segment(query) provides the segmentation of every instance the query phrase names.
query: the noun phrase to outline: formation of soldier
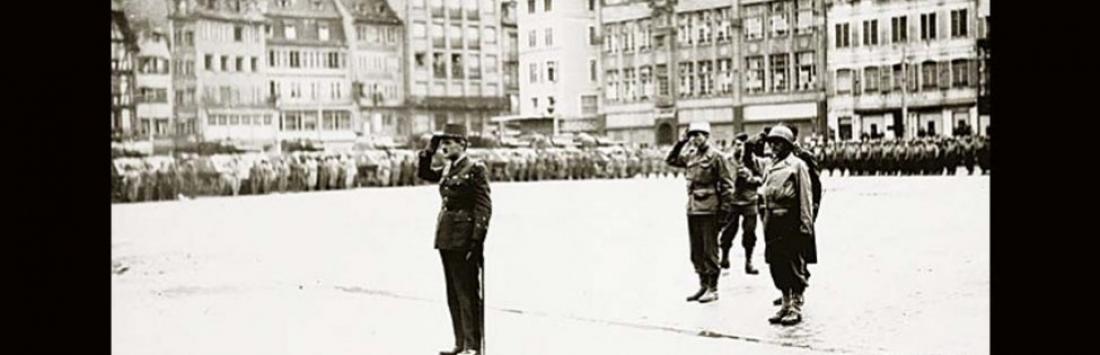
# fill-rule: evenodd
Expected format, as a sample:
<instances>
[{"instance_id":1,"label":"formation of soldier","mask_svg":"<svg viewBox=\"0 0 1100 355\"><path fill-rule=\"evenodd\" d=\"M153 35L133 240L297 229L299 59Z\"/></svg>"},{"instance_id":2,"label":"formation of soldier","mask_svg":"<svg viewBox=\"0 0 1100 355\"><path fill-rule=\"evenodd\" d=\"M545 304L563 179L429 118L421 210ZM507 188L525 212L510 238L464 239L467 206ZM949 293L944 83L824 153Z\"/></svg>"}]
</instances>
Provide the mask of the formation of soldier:
<instances>
[{"instance_id":1,"label":"formation of soldier","mask_svg":"<svg viewBox=\"0 0 1100 355\"><path fill-rule=\"evenodd\" d=\"M413 150L391 149L340 153L296 152L283 155L248 154L201 156L186 154L175 157L116 158L112 167L112 201L131 202L173 200L182 197L247 195L345 189L364 187L389 187L422 185L427 183L416 178L417 160ZM810 142L804 146L818 161L822 172L828 171L830 176L889 175L931 175L954 174L962 167L971 175L980 167L982 174L990 174L989 137L936 137L903 141L877 140L854 142ZM470 149L470 156L487 163L490 181L505 182L568 180L680 177L684 170L665 164L666 147L599 147L595 148L556 148L542 149L514 148ZM734 147L719 145L719 149L731 155Z\"/></svg>"},{"instance_id":2,"label":"formation of soldier","mask_svg":"<svg viewBox=\"0 0 1100 355\"><path fill-rule=\"evenodd\" d=\"M867 140L854 142L824 143L812 142L804 148L810 150L820 165L822 172L828 171L829 175L848 176L881 175L956 175L962 167L972 176L979 167L982 174L990 174L990 141L989 137L964 136L962 137L931 137L908 140Z\"/></svg>"}]
</instances>

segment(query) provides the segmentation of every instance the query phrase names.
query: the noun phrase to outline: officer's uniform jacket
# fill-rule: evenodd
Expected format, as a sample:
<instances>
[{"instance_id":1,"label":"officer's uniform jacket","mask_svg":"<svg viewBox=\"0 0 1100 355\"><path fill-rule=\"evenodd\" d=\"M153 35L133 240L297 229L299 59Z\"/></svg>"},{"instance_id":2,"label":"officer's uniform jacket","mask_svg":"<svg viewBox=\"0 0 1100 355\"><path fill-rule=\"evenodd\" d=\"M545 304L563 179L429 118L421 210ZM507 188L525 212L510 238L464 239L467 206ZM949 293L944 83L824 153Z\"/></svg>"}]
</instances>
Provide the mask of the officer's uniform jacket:
<instances>
[{"instance_id":1,"label":"officer's uniform jacket","mask_svg":"<svg viewBox=\"0 0 1100 355\"><path fill-rule=\"evenodd\" d=\"M685 169L687 181L688 198L687 211L689 215L715 214L723 210L727 210L734 204L734 181L725 157L709 145L705 145L694 152L682 156L681 151L687 141L680 141L673 148L666 160L669 165Z\"/></svg>"},{"instance_id":2,"label":"officer's uniform jacket","mask_svg":"<svg viewBox=\"0 0 1100 355\"><path fill-rule=\"evenodd\" d=\"M443 250L467 250L478 246L485 241L492 210L486 165L479 161L474 161L465 156L441 170L431 169L432 154L425 151L419 155L418 175L421 179L439 183L439 189L443 201L437 222L435 248Z\"/></svg>"},{"instance_id":3,"label":"officer's uniform jacket","mask_svg":"<svg viewBox=\"0 0 1100 355\"><path fill-rule=\"evenodd\" d=\"M816 246L814 240L814 216L811 185L810 167L793 153L781 160L774 161L767 171L764 182L763 193L766 209L765 220L782 215L797 214L799 223L798 229L802 235L807 237L804 244L803 255L808 263L816 263Z\"/></svg>"}]
</instances>

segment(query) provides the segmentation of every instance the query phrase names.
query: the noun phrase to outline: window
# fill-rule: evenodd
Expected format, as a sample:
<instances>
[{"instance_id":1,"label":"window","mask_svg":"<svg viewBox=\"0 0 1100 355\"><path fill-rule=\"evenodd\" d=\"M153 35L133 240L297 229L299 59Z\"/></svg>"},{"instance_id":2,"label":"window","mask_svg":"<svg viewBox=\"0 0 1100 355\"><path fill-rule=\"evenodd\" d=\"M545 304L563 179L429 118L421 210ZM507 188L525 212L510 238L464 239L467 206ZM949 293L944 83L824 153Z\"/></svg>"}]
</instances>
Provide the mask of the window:
<instances>
[{"instance_id":1,"label":"window","mask_svg":"<svg viewBox=\"0 0 1100 355\"><path fill-rule=\"evenodd\" d=\"M796 54L796 61L797 75L795 85L795 90L813 90L816 79L816 70L814 64L814 52L801 52Z\"/></svg>"},{"instance_id":2,"label":"window","mask_svg":"<svg viewBox=\"0 0 1100 355\"><path fill-rule=\"evenodd\" d=\"M434 18L444 18L444 9L443 0L430 0L431 12L431 16Z\"/></svg>"},{"instance_id":3,"label":"window","mask_svg":"<svg viewBox=\"0 0 1100 355\"><path fill-rule=\"evenodd\" d=\"M338 69L342 67L341 62L341 54L338 52L331 52L327 54L327 59L326 63L328 68L333 69Z\"/></svg>"},{"instance_id":4,"label":"window","mask_svg":"<svg viewBox=\"0 0 1100 355\"><path fill-rule=\"evenodd\" d=\"M556 77L556 62L552 61L548 61L546 62L547 74L547 80L550 82L557 82Z\"/></svg>"},{"instance_id":5,"label":"window","mask_svg":"<svg viewBox=\"0 0 1100 355\"><path fill-rule=\"evenodd\" d=\"M536 47L537 43L537 31L535 30L530 30L529 33L529 48L533 48Z\"/></svg>"},{"instance_id":6,"label":"window","mask_svg":"<svg viewBox=\"0 0 1100 355\"><path fill-rule=\"evenodd\" d=\"M863 39L862 44L866 46L867 45L878 45L878 33L877 20L869 20L867 21L863 21Z\"/></svg>"},{"instance_id":7,"label":"window","mask_svg":"<svg viewBox=\"0 0 1100 355\"><path fill-rule=\"evenodd\" d=\"M531 14L535 13L536 0L527 0L527 3L528 13Z\"/></svg>"},{"instance_id":8,"label":"window","mask_svg":"<svg viewBox=\"0 0 1100 355\"><path fill-rule=\"evenodd\" d=\"M552 0L544 0L544 12L550 12L552 9Z\"/></svg>"},{"instance_id":9,"label":"window","mask_svg":"<svg viewBox=\"0 0 1100 355\"><path fill-rule=\"evenodd\" d=\"M893 65L893 76L892 74L893 82L893 90L901 90L905 80L904 69L901 63Z\"/></svg>"},{"instance_id":10,"label":"window","mask_svg":"<svg viewBox=\"0 0 1100 355\"><path fill-rule=\"evenodd\" d=\"M653 89L652 72L651 67L645 66L639 69L639 90L638 98L645 100L653 96Z\"/></svg>"},{"instance_id":11,"label":"window","mask_svg":"<svg viewBox=\"0 0 1100 355\"><path fill-rule=\"evenodd\" d=\"M536 97L532 97L531 99L532 103L532 107L536 110L538 109L538 98Z\"/></svg>"},{"instance_id":12,"label":"window","mask_svg":"<svg viewBox=\"0 0 1100 355\"><path fill-rule=\"evenodd\" d=\"M296 39L296 27L292 24L284 24L284 35L286 39L288 39L292 40Z\"/></svg>"},{"instance_id":13,"label":"window","mask_svg":"<svg viewBox=\"0 0 1100 355\"><path fill-rule=\"evenodd\" d=\"M444 79L447 77L446 72L446 64L445 53L433 53L433 74L434 78L440 79Z\"/></svg>"},{"instance_id":14,"label":"window","mask_svg":"<svg viewBox=\"0 0 1100 355\"><path fill-rule=\"evenodd\" d=\"M433 45L434 48L444 48L445 44L444 29L442 24L433 23L431 27L431 33Z\"/></svg>"},{"instance_id":15,"label":"window","mask_svg":"<svg viewBox=\"0 0 1100 355\"><path fill-rule=\"evenodd\" d=\"M448 17L454 22L456 22L462 18L461 0L447 0L448 13Z\"/></svg>"},{"instance_id":16,"label":"window","mask_svg":"<svg viewBox=\"0 0 1100 355\"><path fill-rule=\"evenodd\" d=\"M849 24L845 23L835 25L835 48L845 48L850 47L850 39Z\"/></svg>"},{"instance_id":17,"label":"window","mask_svg":"<svg viewBox=\"0 0 1100 355\"><path fill-rule=\"evenodd\" d=\"M453 23L449 26L450 44L450 48L455 49L463 49L462 29L461 25Z\"/></svg>"},{"instance_id":18,"label":"window","mask_svg":"<svg viewBox=\"0 0 1100 355\"><path fill-rule=\"evenodd\" d=\"M184 41L185 45L189 47L194 45L194 32L190 30L188 30L184 32Z\"/></svg>"},{"instance_id":19,"label":"window","mask_svg":"<svg viewBox=\"0 0 1100 355\"><path fill-rule=\"evenodd\" d=\"M215 70L213 68L213 56L207 53L204 57L204 68L209 71Z\"/></svg>"},{"instance_id":20,"label":"window","mask_svg":"<svg viewBox=\"0 0 1100 355\"><path fill-rule=\"evenodd\" d=\"M589 45L593 45L597 44L595 27L590 25L589 27L588 25L588 43Z\"/></svg>"},{"instance_id":21,"label":"window","mask_svg":"<svg viewBox=\"0 0 1100 355\"><path fill-rule=\"evenodd\" d=\"M957 59L951 61L952 83L952 87L964 87L969 85L970 67L970 62L965 59Z\"/></svg>"},{"instance_id":22,"label":"window","mask_svg":"<svg viewBox=\"0 0 1100 355\"><path fill-rule=\"evenodd\" d=\"M695 88L695 70L694 63L690 62L686 63L679 63L680 77L679 89L680 89L679 96L683 97L694 96L696 91Z\"/></svg>"},{"instance_id":23,"label":"window","mask_svg":"<svg viewBox=\"0 0 1100 355\"><path fill-rule=\"evenodd\" d=\"M451 55L451 73L453 79L463 79L463 71L464 66L463 61L463 55L455 53Z\"/></svg>"},{"instance_id":24,"label":"window","mask_svg":"<svg viewBox=\"0 0 1100 355\"><path fill-rule=\"evenodd\" d=\"M813 0L798 0L796 4L797 8L796 19L796 25L795 34L809 34L814 32L813 19Z\"/></svg>"},{"instance_id":25,"label":"window","mask_svg":"<svg viewBox=\"0 0 1100 355\"><path fill-rule=\"evenodd\" d=\"M892 80L901 80L891 76L893 72L891 66L885 65L879 69L879 76L878 87L881 92L889 92L892 88L891 84Z\"/></svg>"},{"instance_id":26,"label":"window","mask_svg":"<svg viewBox=\"0 0 1100 355\"><path fill-rule=\"evenodd\" d=\"M713 94L714 88L714 84L713 61L701 61L697 63L698 72L699 92L700 95L709 95Z\"/></svg>"},{"instance_id":27,"label":"window","mask_svg":"<svg viewBox=\"0 0 1100 355\"><path fill-rule=\"evenodd\" d=\"M492 45L497 44L498 40L497 41L498 35L495 27L489 26L484 28L484 38L486 43Z\"/></svg>"},{"instance_id":28,"label":"window","mask_svg":"<svg viewBox=\"0 0 1100 355\"><path fill-rule=\"evenodd\" d=\"M753 6L749 6L745 7L745 17L744 24L745 38L749 40L755 40L763 38L763 18L765 11L764 5L757 5Z\"/></svg>"},{"instance_id":29,"label":"window","mask_svg":"<svg viewBox=\"0 0 1100 355\"><path fill-rule=\"evenodd\" d=\"M298 51L290 51L289 54L289 63L291 68L299 68L301 67L300 56L300 52Z\"/></svg>"},{"instance_id":30,"label":"window","mask_svg":"<svg viewBox=\"0 0 1100 355\"><path fill-rule=\"evenodd\" d=\"M771 37L782 37L786 36L789 30L789 23L787 7L787 3L780 1L771 3L771 14L770 19Z\"/></svg>"},{"instance_id":31,"label":"window","mask_svg":"<svg viewBox=\"0 0 1100 355\"><path fill-rule=\"evenodd\" d=\"M426 38L427 34L426 24L422 22L414 22L412 26L412 32L413 38Z\"/></svg>"},{"instance_id":32,"label":"window","mask_svg":"<svg viewBox=\"0 0 1100 355\"><path fill-rule=\"evenodd\" d=\"M487 55L485 58L485 72L489 74L495 74L498 72L497 57L496 55Z\"/></svg>"},{"instance_id":33,"label":"window","mask_svg":"<svg viewBox=\"0 0 1100 355\"><path fill-rule=\"evenodd\" d=\"M666 96L670 94L670 87L668 77L668 70L667 65L663 64L657 65L656 74L658 90L658 95Z\"/></svg>"},{"instance_id":34,"label":"window","mask_svg":"<svg viewBox=\"0 0 1100 355\"><path fill-rule=\"evenodd\" d=\"M598 113L598 96L594 95L582 95L581 98L582 108L581 113L584 115L589 115Z\"/></svg>"},{"instance_id":35,"label":"window","mask_svg":"<svg viewBox=\"0 0 1100 355\"><path fill-rule=\"evenodd\" d=\"M592 82L596 82L598 81L597 74L597 62L594 58L589 60L590 76L590 81Z\"/></svg>"},{"instance_id":36,"label":"window","mask_svg":"<svg viewBox=\"0 0 1100 355\"><path fill-rule=\"evenodd\" d=\"M466 31L467 47L469 49L480 49L480 45L481 41L479 28L476 26L469 26Z\"/></svg>"},{"instance_id":37,"label":"window","mask_svg":"<svg viewBox=\"0 0 1100 355\"><path fill-rule=\"evenodd\" d=\"M481 79L481 69L480 58L476 55L469 56L468 75L468 79L478 80Z\"/></svg>"},{"instance_id":38,"label":"window","mask_svg":"<svg viewBox=\"0 0 1100 355\"><path fill-rule=\"evenodd\" d=\"M788 54L778 54L770 56L771 74L771 84L772 82L771 90L778 92L787 90L788 76L789 69L788 68Z\"/></svg>"},{"instance_id":39,"label":"window","mask_svg":"<svg viewBox=\"0 0 1100 355\"><path fill-rule=\"evenodd\" d=\"M719 75L718 86L720 94L725 94L733 92L732 59L718 59L718 71Z\"/></svg>"},{"instance_id":40,"label":"window","mask_svg":"<svg viewBox=\"0 0 1100 355\"><path fill-rule=\"evenodd\" d=\"M230 70L229 69L229 58L230 57L222 55L220 59L221 66L220 67L221 71L225 72Z\"/></svg>"},{"instance_id":41,"label":"window","mask_svg":"<svg viewBox=\"0 0 1100 355\"><path fill-rule=\"evenodd\" d=\"M968 37L968 23L967 10L965 9L951 11L951 34L952 38L963 37Z\"/></svg>"},{"instance_id":42,"label":"window","mask_svg":"<svg viewBox=\"0 0 1100 355\"><path fill-rule=\"evenodd\" d=\"M258 72L258 57L251 57L251 71L254 72Z\"/></svg>"},{"instance_id":43,"label":"window","mask_svg":"<svg viewBox=\"0 0 1100 355\"><path fill-rule=\"evenodd\" d=\"M538 82L538 67L537 63L530 63L529 66L530 71L528 72L530 73L529 80L530 83L534 83Z\"/></svg>"},{"instance_id":44,"label":"window","mask_svg":"<svg viewBox=\"0 0 1100 355\"><path fill-rule=\"evenodd\" d=\"M311 4L313 9L315 10L319 10L323 9L323 2L320 0L312 0Z\"/></svg>"},{"instance_id":45,"label":"window","mask_svg":"<svg viewBox=\"0 0 1100 355\"><path fill-rule=\"evenodd\" d=\"M463 0L463 6L465 10L466 14L466 18L469 20L479 20L478 5L478 0Z\"/></svg>"},{"instance_id":46,"label":"window","mask_svg":"<svg viewBox=\"0 0 1100 355\"><path fill-rule=\"evenodd\" d=\"M318 28L318 37L320 41L328 41L330 38L330 34L328 24L320 24Z\"/></svg>"},{"instance_id":47,"label":"window","mask_svg":"<svg viewBox=\"0 0 1100 355\"><path fill-rule=\"evenodd\" d=\"M936 32L937 26L936 17L936 13L921 14L921 40L932 40L936 39Z\"/></svg>"},{"instance_id":48,"label":"window","mask_svg":"<svg viewBox=\"0 0 1100 355\"><path fill-rule=\"evenodd\" d=\"M864 70L864 91L870 93L870 92L878 90L879 74L879 67L865 67Z\"/></svg>"},{"instance_id":49,"label":"window","mask_svg":"<svg viewBox=\"0 0 1100 355\"><path fill-rule=\"evenodd\" d=\"M936 80L937 74L937 65L935 61L924 61L921 65L921 78L922 88L927 89L935 89L938 85Z\"/></svg>"},{"instance_id":50,"label":"window","mask_svg":"<svg viewBox=\"0 0 1100 355\"><path fill-rule=\"evenodd\" d=\"M426 54L423 52L418 52L414 54L414 56L415 68L419 70L425 70L427 67L426 58Z\"/></svg>"},{"instance_id":51,"label":"window","mask_svg":"<svg viewBox=\"0 0 1100 355\"><path fill-rule=\"evenodd\" d=\"M234 26L233 31L234 35L233 35L235 43L236 42L242 42L243 40L243 27L239 26Z\"/></svg>"},{"instance_id":52,"label":"window","mask_svg":"<svg viewBox=\"0 0 1100 355\"><path fill-rule=\"evenodd\" d=\"M852 90L852 71L849 69L841 69L836 71L836 90L835 88L837 94L849 94Z\"/></svg>"},{"instance_id":53,"label":"window","mask_svg":"<svg viewBox=\"0 0 1100 355\"><path fill-rule=\"evenodd\" d=\"M750 93L759 93L764 91L764 60L762 56L746 57L746 69L745 83L746 91Z\"/></svg>"},{"instance_id":54,"label":"window","mask_svg":"<svg viewBox=\"0 0 1100 355\"><path fill-rule=\"evenodd\" d=\"M314 111L307 111L303 112L302 119L302 126L303 130L309 131L313 131L317 130L317 113Z\"/></svg>"},{"instance_id":55,"label":"window","mask_svg":"<svg viewBox=\"0 0 1100 355\"><path fill-rule=\"evenodd\" d=\"M553 35L552 28L549 28L545 29L545 45L549 47L549 46L553 46Z\"/></svg>"},{"instance_id":56,"label":"window","mask_svg":"<svg viewBox=\"0 0 1100 355\"><path fill-rule=\"evenodd\" d=\"M605 76L607 83L607 89L605 93L606 99L612 101L618 100L620 96L619 94L618 71L614 70L610 70L606 72Z\"/></svg>"},{"instance_id":57,"label":"window","mask_svg":"<svg viewBox=\"0 0 1100 355\"><path fill-rule=\"evenodd\" d=\"M892 28L892 32L891 43L903 43L908 41L907 31L908 29L907 16L901 16L899 17L893 17L891 20Z\"/></svg>"},{"instance_id":58,"label":"window","mask_svg":"<svg viewBox=\"0 0 1100 355\"><path fill-rule=\"evenodd\" d=\"M237 72L241 72L245 71L244 68L244 58L242 57L236 57L235 64L236 70Z\"/></svg>"}]
</instances>

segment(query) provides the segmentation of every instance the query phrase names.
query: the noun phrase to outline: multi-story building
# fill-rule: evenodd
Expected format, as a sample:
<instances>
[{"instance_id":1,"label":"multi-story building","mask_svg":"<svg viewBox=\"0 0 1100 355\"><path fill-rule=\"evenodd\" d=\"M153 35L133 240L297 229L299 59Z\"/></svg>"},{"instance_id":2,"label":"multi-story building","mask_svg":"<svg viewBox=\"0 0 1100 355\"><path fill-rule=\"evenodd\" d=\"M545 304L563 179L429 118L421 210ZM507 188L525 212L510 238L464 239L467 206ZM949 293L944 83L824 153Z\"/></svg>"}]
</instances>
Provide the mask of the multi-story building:
<instances>
[{"instance_id":1,"label":"multi-story building","mask_svg":"<svg viewBox=\"0 0 1100 355\"><path fill-rule=\"evenodd\" d=\"M327 148L351 148L359 134L365 134L363 123L353 124L353 113L357 116L359 111L353 96L351 72L349 68L348 42L343 19L334 0L274 0L269 2L264 14L267 21L265 29L266 45L264 56L267 67L265 74L267 91L273 98L281 120L279 136L282 140L308 140L318 142ZM398 39L392 34L382 37L392 45Z\"/></svg>"},{"instance_id":2,"label":"multi-story building","mask_svg":"<svg viewBox=\"0 0 1100 355\"><path fill-rule=\"evenodd\" d=\"M465 123L472 134L486 134L490 133L489 118L508 111L508 102L504 94L504 82L501 67L502 58L501 29L501 9L499 0L409 0L404 3L405 9L397 12L406 26L406 49L405 67L408 73L408 92L406 102L413 134L417 135L440 129L447 123Z\"/></svg>"},{"instance_id":3,"label":"multi-story building","mask_svg":"<svg viewBox=\"0 0 1100 355\"><path fill-rule=\"evenodd\" d=\"M825 85L823 76L827 55L825 26L825 0L740 0L739 4L741 29L739 59L742 70L741 81L742 87L734 118L737 130L753 134L778 123L799 127L800 137L809 137L815 134L825 135L827 115Z\"/></svg>"},{"instance_id":4,"label":"multi-story building","mask_svg":"<svg viewBox=\"0 0 1100 355\"><path fill-rule=\"evenodd\" d=\"M978 38L977 42L978 48L979 79L978 90L978 120L977 127L979 128L976 133L983 135L989 134L990 117L991 113L990 78L990 53L991 49L989 0L978 0Z\"/></svg>"},{"instance_id":5,"label":"multi-story building","mask_svg":"<svg viewBox=\"0 0 1100 355\"><path fill-rule=\"evenodd\" d=\"M596 132L602 127L598 122L599 83L595 67L600 54L597 42L597 8L594 1L530 0L520 0L518 10L518 32L522 38L519 54L520 82L520 117L544 121L548 126L545 133L574 132Z\"/></svg>"},{"instance_id":6,"label":"multi-story building","mask_svg":"<svg viewBox=\"0 0 1100 355\"><path fill-rule=\"evenodd\" d=\"M830 34L828 71L831 78L828 120L830 128L836 131L834 138L845 140L869 136L909 138L923 134L934 135L949 135L960 130L978 132L977 89L978 83L975 2L970 0L928 0L924 1L834 1L828 12Z\"/></svg>"},{"instance_id":7,"label":"multi-story building","mask_svg":"<svg viewBox=\"0 0 1100 355\"><path fill-rule=\"evenodd\" d=\"M168 40L163 30L153 27L146 27L137 31L139 50L135 77L136 95L136 112L141 134L150 138L161 138L165 141L170 141L171 136L178 130L186 130L188 127L174 127L174 113L171 99L173 98L171 66L171 54L168 44Z\"/></svg>"},{"instance_id":8,"label":"multi-story building","mask_svg":"<svg viewBox=\"0 0 1100 355\"><path fill-rule=\"evenodd\" d=\"M134 58L139 50L136 37L132 31L128 20L118 4L112 1L111 20L111 93L112 97L110 125L113 136L119 138L132 134L135 127L136 113L134 98L134 84L135 80L134 65Z\"/></svg>"},{"instance_id":9,"label":"multi-story building","mask_svg":"<svg viewBox=\"0 0 1100 355\"><path fill-rule=\"evenodd\" d=\"M177 125L195 128L195 139L209 141L231 141L245 146L262 147L276 143L280 123L273 107L264 73L265 56L263 2L256 0L170 0L169 21L172 34L173 81L174 103Z\"/></svg>"},{"instance_id":10,"label":"multi-story building","mask_svg":"<svg viewBox=\"0 0 1100 355\"><path fill-rule=\"evenodd\" d=\"M509 102L509 109L508 113L512 115L518 115L520 111L519 57L519 32L517 20L517 0L503 0L501 3L501 40L503 44L502 63L502 69L504 84L504 93Z\"/></svg>"},{"instance_id":11,"label":"multi-story building","mask_svg":"<svg viewBox=\"0 0 1100 355\"><path fill-rule=\"evenodd\" d=\"M344 27L347 34L350 54L351 96L358 108L352 115L352 121L360 123L357 131L368 137L401 141L409 136L411 129L403 108L405 99L404 26L394 11L385 0L341 0L336 2L337 8L344 16Z\"/></svg>"},{"instance_id":12,"label":"multi-story building","mask_svg":"<svg viewBox=\"0 0 1100 355\"><path fill-rule=\"evenodd\" d=\"M613 139L636 143L669 144L674 142L682 128L693 122L711 122L713 140L731 140L737 127L735 116L738 97L737 67L742 62L738 53L738 22L740 9L730 0L661 0L657 1L607 1L602 7L595 41L602 44L602 59L590 65L589 75L603 75L603 106L599 111L605 115L606 132Z\"/></svg>"}]
</instances>

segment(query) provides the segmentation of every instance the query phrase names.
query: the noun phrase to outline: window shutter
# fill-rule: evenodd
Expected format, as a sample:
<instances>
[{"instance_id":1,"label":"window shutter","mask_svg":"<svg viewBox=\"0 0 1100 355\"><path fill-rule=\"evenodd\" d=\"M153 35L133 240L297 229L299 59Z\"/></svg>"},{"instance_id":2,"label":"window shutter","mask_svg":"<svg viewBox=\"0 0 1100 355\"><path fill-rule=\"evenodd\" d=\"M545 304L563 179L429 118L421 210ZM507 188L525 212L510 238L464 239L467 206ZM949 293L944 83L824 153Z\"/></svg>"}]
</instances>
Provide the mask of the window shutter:
<instances>
[{"instance_id":1,"label":"window shutter","mask_svg":"<svg viewBox=\"0 0 1100 355\"><path fill-rule=\"evenodd\" d=\"M968 64L967 68L969 76L968 86L973 87L978 87L978 66L979 64L977 59L971 59L967 61Z\"/></svg>"},{"instance_id":2,"label":"window shutter","mask_svg":"<svg viewBox=\"0 0 1100 355\"><path fill-rule=\"evenodd\" d=\"M946 89L950 88L952 83L952 79L950 69L951 63L952 62L948 61L937 62L939 73L938 82L940 89Z\"/></svg>"},{"instance_id":3,"label":"window shutter","mask_svg":"<svg viewBox=\"0 0 1100 355\"><path fill-rule=\"evenodd\" d=\"M862 91L861 78L862 70L852 70L852 81L853 79L852 90L854 95L860 95Z\"/></svg>"},{"instance_id":4,"label":"window shutter","mask_svg":"<svg viewBox=\"0 0 1100 355\"><path fill-rule=\"evenodd\" d=\"M890 91L893 87L893 83L891 80L893 70L892 66L888 65L884 65L880 67L880 77L879 88L881 92L886 93Z\"/></svg>"}]
</instances>

